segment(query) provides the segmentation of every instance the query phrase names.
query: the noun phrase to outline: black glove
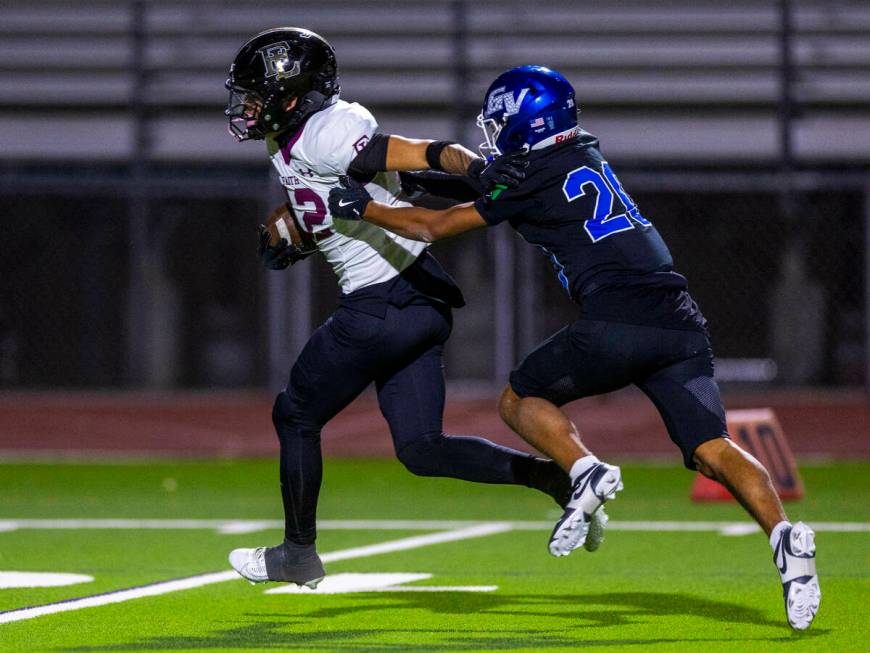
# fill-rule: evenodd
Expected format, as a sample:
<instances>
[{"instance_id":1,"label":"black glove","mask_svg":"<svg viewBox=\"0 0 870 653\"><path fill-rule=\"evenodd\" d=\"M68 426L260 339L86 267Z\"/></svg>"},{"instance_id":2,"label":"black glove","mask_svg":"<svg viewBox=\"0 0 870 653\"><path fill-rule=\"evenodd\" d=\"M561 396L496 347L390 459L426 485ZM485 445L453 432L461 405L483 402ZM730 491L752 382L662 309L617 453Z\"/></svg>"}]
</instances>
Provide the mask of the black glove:
<instances>
[{"instance_id":1,"label":"black glove","mask_svg":"<svg viewBox=\"0 0 870 653\"><path fill-rule=\"evenodd\" d=\"M333 217L348 220L362 220L367 206L372 198L363 185L348 176L340 176L339 180L340 186L332 189L329 195L329 210Z\"/></svg>"},{"instance_id":2,"label":"black glove","mask_svg":"<svg viewBox=\"0 0 870 653\"><path fill-rule=\"evenodd\" d=\"M439 171L426 170L413 172L400 171L399 174L402 190L406 197L411 201L433 197L456 203L473 201L483 194L476 180L468 176L445 173Z\"/></svg>"},{"instance_id":3,"label":"black glove","mask_svg":"<svg viewBox=\"0 0 870 653\"><path fill-rule=\"evenodd\" d=\"M402 193L409 199L415 199L431 193L423 185L415 172L403 171L398 171Z\"/></svg>"},{"instance_id":4,"label":"black glove","mask_svg":"<svg viewBox=\"0 0 870 653\"><path fill-rule=\"evenodd\" d=\"M294 263L307 255L298 247L290 243L285 239L281 240L278 245L270 245L270 235L265 225L258 225L259 235L258 254L263 265L268 268L274 270L283 270Z\"/></svg>"},{"instance_id":5,"label":"black glove","mask_svg":"<svg viewBox=\"0 0 870 653\"><path fill-rule=\"evenodd\" d=\"M500 186L505 189L517 187L525 178L525 169L528 165L525 151L500 156L489 162L484 159L476 159L468 166L467 175L473 179L477 179L485 194Z\"/></svg>"}]
</instances>

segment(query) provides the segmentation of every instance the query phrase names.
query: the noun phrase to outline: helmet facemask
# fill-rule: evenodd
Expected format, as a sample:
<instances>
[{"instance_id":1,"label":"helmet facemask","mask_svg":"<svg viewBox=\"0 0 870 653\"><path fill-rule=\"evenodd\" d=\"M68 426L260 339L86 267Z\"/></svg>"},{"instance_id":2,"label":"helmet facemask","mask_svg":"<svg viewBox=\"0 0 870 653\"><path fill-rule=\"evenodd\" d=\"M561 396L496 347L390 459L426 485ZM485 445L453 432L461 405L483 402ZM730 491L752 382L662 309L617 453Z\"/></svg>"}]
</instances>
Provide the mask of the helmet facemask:
<instances>
[{"instance_id":1,"label":"helmet facemask","mask_svg":"<svg viewBox=\"0 0 870 653\"><path fill-rule=\"evenodd\" d=\"M265 134L259 126L260 115L262 114L263 100L259 93L231 85L231 81L227 79L226 86L230 92L225 114L228 118L228 132L240 142L251 139L263 139Z\"/></svg>"},{"instance_id":2,"label":"helmet facemask","mask_svg":"<svg viewBox=\"0 0 870 653\"><path fill-rule=\"evenodd\" d=\"M338 99L337 95L328 97L318 91L309 91L300 98L294 95L288 95L286 87L271 88L267 86L265 97L258 92L235 86L228 79L226 84L230 94L225 114L229 120L228 131L239 141L252 139L261 140L266 134L295 129L311 114L332 104Z\"/></svg>"},{"instance_id":3,"label":"helmet facemask","mask_svg":"<svg viewBox=\"0 0 870 653\"><path fill-rule=\"evenodd\" d=\"M490 161L501 154L496 142L504 126L504 122L496 120L495 118L484 118L483 112L477 116L476 125L483 131L484 135L485 141L479 144L478 149L482 157Z\"/></svg>"}]
</instances>

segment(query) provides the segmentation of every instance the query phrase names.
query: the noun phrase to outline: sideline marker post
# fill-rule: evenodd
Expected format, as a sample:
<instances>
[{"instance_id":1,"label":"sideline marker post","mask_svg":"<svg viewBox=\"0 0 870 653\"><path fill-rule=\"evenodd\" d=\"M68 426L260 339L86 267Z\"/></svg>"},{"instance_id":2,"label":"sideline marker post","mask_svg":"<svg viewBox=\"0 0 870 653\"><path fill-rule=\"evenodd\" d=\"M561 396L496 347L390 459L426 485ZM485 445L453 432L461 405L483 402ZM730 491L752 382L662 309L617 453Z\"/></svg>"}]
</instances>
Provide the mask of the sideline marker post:
<instances>
[{"instance_id":1,"label":"sideline marker post","mask_svg":"<svg viewBox=\"0 0 870 653\"><path fill-rule=\"evenodd\" d=\"M775 488L782 500L796 500L803 497L804 489L794 458L783 431L772 408L727 411L726 416L729 433L734 441L763 464L769 472ZM690 495L692 500L702 502L735 501L730 492L721 484L698 473L695 478Z\"/></svg>"}]
</instances>

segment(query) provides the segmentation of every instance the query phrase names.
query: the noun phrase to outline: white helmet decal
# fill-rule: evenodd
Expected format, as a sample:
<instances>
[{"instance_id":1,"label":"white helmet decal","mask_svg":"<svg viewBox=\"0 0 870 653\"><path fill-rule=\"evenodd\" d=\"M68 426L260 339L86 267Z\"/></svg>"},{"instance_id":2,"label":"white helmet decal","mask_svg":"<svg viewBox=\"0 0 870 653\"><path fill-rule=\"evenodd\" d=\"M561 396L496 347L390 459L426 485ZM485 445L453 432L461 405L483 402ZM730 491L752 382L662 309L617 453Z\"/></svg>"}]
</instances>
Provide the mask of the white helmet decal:
<instances>
[{"instance_id":1,"label":"white helmet decal","mask_svg":"<svg viewBox=\"0 0 870 653\"><path fill-rule=\"evenodd\" d=\"M285 42L280 42L261 48L259 52L263 59L266 70L266 78L274 77L278 79L285 79L300 74L300 62L295 60L290 67L289 52L289 45Z\"/></svg>"},{"instance_id":2,"label":"white helmet decal","mask_svg":"<svg viewBox=\"0 0 870 653\"><path fill-rule=\"evenodd\" d=\"M513 93L509 91L504 91L506 87L502 86L492 91L488 99L486 114L489 115L504 108L504 116L515 115L519 110L522 103L529 89L525 88L520 91L518 96L515 100Z\"/></svg>"}]
</instances>

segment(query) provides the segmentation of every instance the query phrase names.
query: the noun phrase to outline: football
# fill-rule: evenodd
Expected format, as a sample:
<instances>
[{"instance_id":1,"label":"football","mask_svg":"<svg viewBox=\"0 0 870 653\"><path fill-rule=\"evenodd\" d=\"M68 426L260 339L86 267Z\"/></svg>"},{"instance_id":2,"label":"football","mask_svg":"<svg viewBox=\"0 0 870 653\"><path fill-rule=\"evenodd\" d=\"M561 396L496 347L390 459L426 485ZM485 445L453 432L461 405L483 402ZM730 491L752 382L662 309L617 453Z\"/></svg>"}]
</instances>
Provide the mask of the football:
<instances>
[{"instance_id":1,"label":"football","mask_svg":"<svg viewBox=\"0 0 870 653\"><path fill-rule=\"evenodd\" d=\"M297 222L291 206L287 203L281 203L269 216L266 223L266 228L270 235L270 245L275 246L283 239L303 250L313 249L314 245L311 236L304 232Z\"/></svg>"}]
</instances>

